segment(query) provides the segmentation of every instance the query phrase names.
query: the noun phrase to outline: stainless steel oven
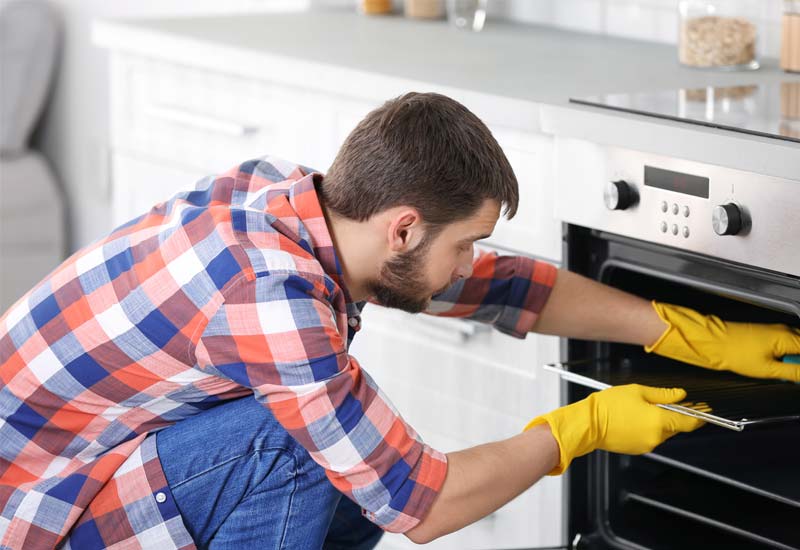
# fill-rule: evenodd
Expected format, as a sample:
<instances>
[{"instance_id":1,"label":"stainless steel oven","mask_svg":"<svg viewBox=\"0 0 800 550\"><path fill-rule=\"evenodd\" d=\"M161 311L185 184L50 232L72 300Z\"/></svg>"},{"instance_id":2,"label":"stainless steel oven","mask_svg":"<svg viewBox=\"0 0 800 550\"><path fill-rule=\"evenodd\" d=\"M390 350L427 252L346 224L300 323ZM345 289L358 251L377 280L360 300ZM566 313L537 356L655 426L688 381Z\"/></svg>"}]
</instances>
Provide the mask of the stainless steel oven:
<instances>
[{"instance_id":1,"label":"stainless steel oven","mask_svg":"<svg viewBox=\"0 0 800 550\"><path fill-rule=\"evenodd\" d=\"M643 297L683 305L730 320L800 325L800 181L782 179L576 140L557 138L557 215L565 222L566 265L571 270ZM800 421L787 421L749 426L740 432L709 425L693 433L676 436L648 455L633 457L597 452L573 462L568 475L568 538L580 549L800 549ZM645 353L641 347L569 339L563 345L566 361L585 360L599 377L605 371L648 371L677 366L672 361ZM590 390L573 383L565 386L565 401L572 402L584 398ZM750 409L771 404L751 393Z\"/></svg>"}]
</instances>

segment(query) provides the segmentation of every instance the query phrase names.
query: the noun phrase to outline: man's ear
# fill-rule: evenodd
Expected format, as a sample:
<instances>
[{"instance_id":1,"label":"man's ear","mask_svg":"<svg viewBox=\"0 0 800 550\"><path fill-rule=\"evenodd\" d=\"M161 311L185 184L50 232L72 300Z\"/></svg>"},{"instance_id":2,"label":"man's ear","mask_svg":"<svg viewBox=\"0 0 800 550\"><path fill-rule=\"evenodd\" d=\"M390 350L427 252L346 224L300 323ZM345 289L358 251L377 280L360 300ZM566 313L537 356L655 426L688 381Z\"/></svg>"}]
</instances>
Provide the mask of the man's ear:
<instances>
[{"instance_id":1,"label":"man's ear","mask_svg":"<svg viewBox=\"0 0 800 550\"><path fill-rule=\"evenodd\" d=\"M421 242L424 235L424 226L421 215L415 208L409 207L401 207L394 212L388 227L388 239L389 247L392 252L405 252L414 248Z\"/></svg>"}]
</instances>

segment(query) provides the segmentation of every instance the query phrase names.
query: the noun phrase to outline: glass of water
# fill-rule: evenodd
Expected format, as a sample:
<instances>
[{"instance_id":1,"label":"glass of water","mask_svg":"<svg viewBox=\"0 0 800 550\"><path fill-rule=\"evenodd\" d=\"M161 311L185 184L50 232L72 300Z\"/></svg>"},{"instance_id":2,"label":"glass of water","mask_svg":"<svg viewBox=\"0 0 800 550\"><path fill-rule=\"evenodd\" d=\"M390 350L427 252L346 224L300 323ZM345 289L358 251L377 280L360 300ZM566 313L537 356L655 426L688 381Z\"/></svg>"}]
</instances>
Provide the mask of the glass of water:
<instances>
[{"instance_id":1,"label":"glass of water","mask_svg":"<svg viewBox=\"0 0 800 550\"><path fill-rule=\"evenodd\" d=\"M469 29L477 32L483 28L486 17L486 8L487 0L447 0L447 10L448 18L456 27L460 28Z\"/></svg>"}]
</instances>

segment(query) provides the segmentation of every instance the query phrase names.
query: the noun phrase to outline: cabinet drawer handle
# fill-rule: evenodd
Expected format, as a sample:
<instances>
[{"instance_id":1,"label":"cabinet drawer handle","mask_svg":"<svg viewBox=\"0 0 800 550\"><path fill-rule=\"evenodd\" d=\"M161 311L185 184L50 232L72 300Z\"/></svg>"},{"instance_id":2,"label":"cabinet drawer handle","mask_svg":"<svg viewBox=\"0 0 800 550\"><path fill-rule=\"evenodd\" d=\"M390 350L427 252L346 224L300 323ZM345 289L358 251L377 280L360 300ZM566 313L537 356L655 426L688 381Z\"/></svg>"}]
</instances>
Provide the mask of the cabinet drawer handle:
<instances>
[{"instance_id":1,"label":"cabinet drawer handle","mask_svg":"<svg viewBox=\"0 0 800 550\"><path fill-rule=\"evenodd\" d=\"M469 338L479 334L491 332L492 328L490 325L469 320L454 320L453 322L457 325L457 329L464 338Z\"/></svg>"},{"instance_id":2,"label":"cabinet drawer handle","mask_svg":"<svg viewBox=\"0 0 800 550\"><path fill-rule=\"evenodd\" d=\"M176 123L198 129L217 133L235 137L241 137L255 134L260 131L260 127L246 125L217 118L184 109L171 106L159 105L149 105L145 110L145 115L165 121Z\"/></svg>"},{"instance_id":3,"label":"cabinet drawer handle","mask_svg":"<svg viewBox=\"0 0 800 550\"><path fill-rule=\"evenodd\" d=\"M421 314L417 318L426 324L431 325L444 330L453 330L457 333L465 340L472 338L480 334L491 332L492 326L487 324L465 319L443 317Z\"/></svg>"}]
</instances>

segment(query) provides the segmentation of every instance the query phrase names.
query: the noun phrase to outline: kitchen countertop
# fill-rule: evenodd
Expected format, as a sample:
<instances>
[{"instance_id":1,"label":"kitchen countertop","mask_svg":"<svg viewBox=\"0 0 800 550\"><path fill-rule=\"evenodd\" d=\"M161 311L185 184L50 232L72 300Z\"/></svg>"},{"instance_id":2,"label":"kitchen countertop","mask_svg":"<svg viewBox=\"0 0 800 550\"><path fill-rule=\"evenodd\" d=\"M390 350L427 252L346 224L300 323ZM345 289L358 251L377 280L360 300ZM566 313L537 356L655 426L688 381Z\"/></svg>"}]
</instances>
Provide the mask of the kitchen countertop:
<instances>
[{"instance_id":1,"label":"kitchen countertop","mask_svg":"<svg viewBox=\"0 0 800 550\"><path fill-rule=\"evenodd\" d=\"M606 93L791 81L800 82L800 75L781 72L775 59L764 59L760 70L749 72L716 72L686 68L677 63L675 46L567 31L553 28L490 20L480 34L455 29L443 21L419 21L396 16L363 16L343 10L317 10L309 12L180 18L106 20L97 22L93 29L95 43L116 50L128 51L245 75L262 75L266 79L371 100L390 98L400 90L421 89L464 92L455 95L494 110L512 126L733 167L781 177L800 179L800 144L572 104L567 98Z\"/></svg>"}]
</instances>

